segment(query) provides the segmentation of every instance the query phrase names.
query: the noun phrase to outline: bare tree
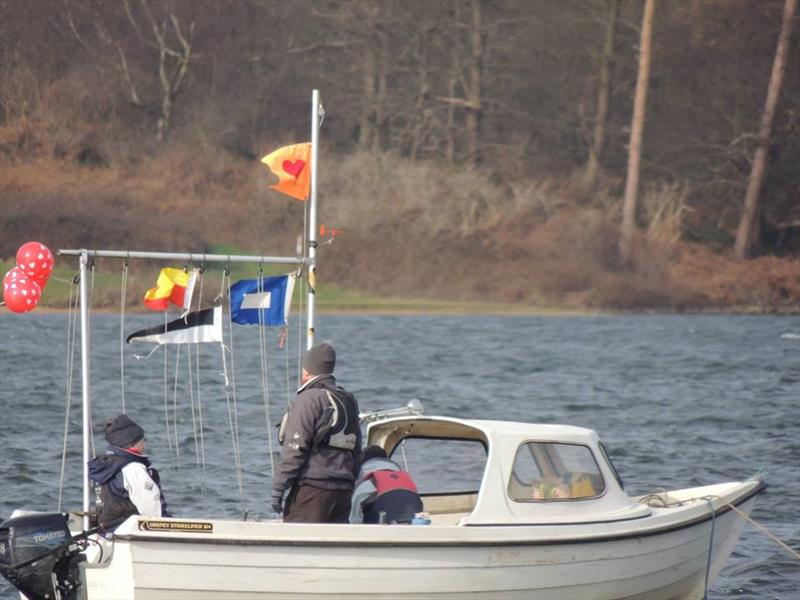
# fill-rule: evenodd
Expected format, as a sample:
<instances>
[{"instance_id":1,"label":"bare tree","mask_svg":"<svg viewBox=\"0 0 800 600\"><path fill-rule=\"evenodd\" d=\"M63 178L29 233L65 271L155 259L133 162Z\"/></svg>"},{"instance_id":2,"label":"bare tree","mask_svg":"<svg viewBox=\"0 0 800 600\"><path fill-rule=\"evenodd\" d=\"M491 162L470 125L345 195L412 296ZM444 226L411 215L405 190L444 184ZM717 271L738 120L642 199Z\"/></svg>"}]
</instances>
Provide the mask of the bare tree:
<instances>
[{"instance_id":1,"label":"bare tree","mask_svg":"<svg viewBox=\"0 0 800 600\"><path fill-rule=\"evenodd\" d=\"M160 90L156 138L160 142L165 140L170 127L174 104L186 76L192 55L192 37L196 22L182 25L174 10L159 21L154 17L147 0L140 0L141 9L150 27L149 33L141 26L128 0L124 0L122 5L127 21L142 44L158 53L157 71ZM112 55L102 57L114 64L126 86L130 101L133 105L149 112L151 108L143 98L131 68L131 56L136 54L119 31L112 31L104 21L101 11L102 5L90 9L82 9L83 17L90 23L97 40L114 50ZM66 3L67 22L71 33L83 48L97 51L86 35L82 34L70 8L70 3Z\"/></svg>"},{"instance_id":2,"label":"bare tree","mask_svg":"<svg viewBox=\"0 0 800 600\"><path fill-rule=\"evenodd\" d=\"M483 112L483 79L485 35L482 12L482 0L469 0L469 14L465 19L468 23L461 23L461 4L453 3L455 25L452 32L454 42L451 52L450 74L448 78L447 96L437 96L436 99L447 104L446 122L445 157L452 163L455 159L457 140L457 108L466 109L464 120L466 135L467 159L473 166L480 161L481 141L481 123ZM462 30L467 32L466 39L460 39ZM466 55L467 60L461 60Z\"/></svg>"},{"instance_id":3,"label":"bare tree","mask_svg":"<svg viewBox=\"0 0 800 600\"><path fill-rule=\"evenodd\" d=\"M620 254L624 264L630 264L635 226L641 152L641 145L643 134L646 109L646 102L651 56L651 39L655 4L655 0L646 0L643 17L640 37L639 64L634 102L634 109L631 125L626 182L623 204L623 216L620 239Z\"/></svg>"},{"instance_id":4,"label":"bare tree","mask_svg":"<svg viewBox=\"0 0 800 600\"><path fill-rule=\"evenodd\" d=\"M613 64L616 28L619 9L619 0L607 0L608 8L608 15L603 53L601 58L598 85L598 94L592 139L584 175L584 188L591 191L595 185L599 169L599 163L605 147L606 131L609 111L611 84L611 68Z\"/></svg>"},{"instance_id":5,"label":"bare tree","mask_svg":"<svg viewBox=\"0 0 800 600\"><path fill-rule=\"evenodd\" d=\"M745 198L744 207L739 224L735 244L735 254L738 259L744 259L749 255L752 249L759 241L758 213L759 209L759 195L765 170L769 147L772 127L785 69L789 44L797 0L785 0L780 34L771 72L766 101L757 137L758 146L755 153Z\"/></svg>"},{"instance_id":6,"label":"bare tree","mask_svg":"<svg viewBox=\"0 0 800 600\"><path fill-rule=\"evenodd\" d=\"M158 73L161 90L161 102L160 113L157 123L157 141L164 141L170 126L174 102L180 90L190 63L192 48L191 40L196 23L192 20L186 32L183 31L179 20L174 12L170 12L168 18L162 19L160 23L154 18L146 0L141 0L142 9L150 25L152 38L145 35L131 10L129 0L124 0L124 7L128 20L143 44L158 51ZM170 44L168 28L170 24L178 44ZM121 60L124 60L124 53L120 50Z\"/></svg>"},{"instance_id":7,"label":"bare tree","mask_svg":"<svg viewBox=\"0 0 800 600\"><path fill-rule=\"evenodd\" d=\"M469 65L469 84L467 88L467 125L469 160L473 165L478 163L480 159L480 128L482 113L482 97L483 87L482 74L484 57L483 52L483 41L481 0L471 0L470 58Z\"/></svg>"}]
</instances>

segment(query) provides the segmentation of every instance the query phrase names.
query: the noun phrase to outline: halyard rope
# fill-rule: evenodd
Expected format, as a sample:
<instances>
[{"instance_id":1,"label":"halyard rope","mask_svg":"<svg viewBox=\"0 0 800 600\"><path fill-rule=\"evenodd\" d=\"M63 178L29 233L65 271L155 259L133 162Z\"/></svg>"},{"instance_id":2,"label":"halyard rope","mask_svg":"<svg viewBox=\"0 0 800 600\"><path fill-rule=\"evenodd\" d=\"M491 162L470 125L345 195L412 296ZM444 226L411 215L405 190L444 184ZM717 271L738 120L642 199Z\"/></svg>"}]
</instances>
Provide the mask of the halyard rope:
<instances>
[{"instance_id":1,"label":"halyard rope","mask_svg":"<svg viewBox=\"0 0 800 600\"><path fill-rule=\"evenodd\" d=\"M234 455L234 461L240 498L240 510L245 515L244 498L244 490L242 474L239 439L235 377L234 346L232 319L229 309L228 314L228 329L229 333L231 362L230 375L228 375L226 351L224 344L221 345L225 383L225 390ZM230 271L227 266L223 272L222 290L227 292L228 298L230 298Z\"/></svg>"},{"instance_id":2,"label":"halyard rope","mask_svg":"<svg viewBox=\"0 0 800 600\"><path fill-rule=\"evenodd\" d=\"M88 302L87 313L89 313L93 304L94 287L95 279L95 263L94 259L90 259L91 279L91 289ZM91 426L89 432L91 448L91 455L96 456L95 444L94 439L94 430ZM91 412L90 414L90 420L91 418Z\"/></svg>"},{"instance_id":3,"label":"halyard rope","mask_svg":"<svg viewBox=\"0 0 800 600\"><path fill-rule=\"evenodd\" d=\"M271 424L268 373L268 353L264 313L263 309L259 308L258 313L259 344L261 368L262 388L262 395L263 397L268 440L268 449L269 459L272 477L274 478L275 470L273 451L272 424ZM264 289L264 283L263 270L259 268L257 280L257 289L259 293L263 293Z\"/></svg>"},{"instance_id":4,"label":"halyard rope","mask_svg":"<svg viewBox=\"0 0 800 600\"><path fill-rule=\"evenodd\" d=\"M168 345L164 344L163 384L164 404L164 411L166 434L171 459L175 462L175 453L173 449L171 429L169 419L168 390ZM164 331L167 332L167 324L168 322L167 311L164 311Z\"/></svg>"},{"instance_id":5,"label":"halyard rope","mask_svg":"<svg viewBox=\"0 0 800 600\"><path fill-rule=\"evenodd\" d=\"M180 454L180 446L178 434L177 399L179 372L181 349L182 344L176 344L176 361L173 382L173 406L172 411L173 423L172 427L174 436L177 466L180 474L181 469Z\"/></svg>"},{"instance_id":6,"label":"halyard rope","mask_svg":"<svg viewBox=\"0 0 800 600\"><path fill-rule=\"evenodd\" d=\"M205 495L205 456L201 456L200 451L201 443L197 435L197 424L200 401L200 344L194 344L195 358L195 363L197 370L197 381L192 386L192 378L194 375L194 370L192 367L192 347L187 348L187 364L189 372L189 401L192 411L192 436L194 440L194 444L195 464L201 469L200 488L202 494ZM203 301L203 267L201 266L197 276L200 283L200 287L197 299L197 310L199 311ZM195 386L197 393L197 410L195 407ZM200 434L202 437L202 418L200 424L201 429ZM205 454L205 447L203 451Z\"/></svg>"},{"instance_id":7,"label":"halyard rope","mask_svg":"<svg viewBox=\"0 0 800 600\"><path fill-rule=\"evenodd\" d=\"M123 263L122 270L120 312L120 377L121 393L122 413L126 413L125 381L124 372L124 344L125 340L124 331L127 288L128 266L127 258Z\"/></svg>"},{"instance_id":8,"label":"halyard rope","mask_svg":"<svg viewBox=\"0 0 800 600\"><path fill-rule=\"evenodd\" d=\"M65 410L64 431L60 473L59 488L58 511L62 510L64 480L66 460L67 445L71 404L74 361L74 355L78 301L79 295L75 293L74 308L73 305L73 292L76 285L77 276L70 284L68 302L67 356L67 373Z\"/></svg>"},{"instance_id":9,"label":"halyard rope","mask_svg":"<svg viewBox=\"0 0 800 600\"><path fill-rule=\"evenodd\" d=\"M195 355L195 364L194 366L197 378L197 418L199 422L200 430L200 459L202 467L203 477L200 483L202 492L204 495L206 490L206 443L205 436L203 432L203 401L200 392L200 344L196 344L194 349ZM206 279L202 276L205 270L200 264L200 293L197 303L197 308L200 309L200 304L203 300L203 283Z\"/></svg>"},{"instance_id":10,"label":"halyard rope","mask_svg":"<svg viewBox=\"0 0 800 600\"><path fill-rule=\"evenodd\" d=\"M713 549L713 545L715 529L716 513L713 506L712 500L715 496L708 496L702 499L707 502L711 515L711 527L705 577L705 583L704 600L708 599L709 578Z\"/></svg>"}]
</instances>

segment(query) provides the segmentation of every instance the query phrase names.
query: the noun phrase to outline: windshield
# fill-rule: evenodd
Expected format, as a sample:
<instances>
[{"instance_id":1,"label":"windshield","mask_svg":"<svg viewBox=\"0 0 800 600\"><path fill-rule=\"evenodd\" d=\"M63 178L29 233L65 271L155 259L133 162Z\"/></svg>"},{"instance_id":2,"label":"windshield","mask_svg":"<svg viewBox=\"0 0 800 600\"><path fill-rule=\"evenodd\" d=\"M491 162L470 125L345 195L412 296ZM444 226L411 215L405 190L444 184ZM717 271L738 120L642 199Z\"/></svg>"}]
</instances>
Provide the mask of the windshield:
<instances>
[{"instance_id":1,"label":"windshield","mask_svg":"<svg viewBox=\"0 0 800 600\"><path fill-rule=\"evenodd\" d=\"M395 447L390 458L410 473L421 494L433 494L477 492L480 487L486 462L486 449L482 442L477 440L434 439L408 437Z\"/></svg>"},{"instance_id":2,"label":"windshield","mask_svg":"<svg viewBox=\"0 0 800 600\"><path fill-rule=\"evenodd\" d=\"M546 442L526 442L520 446L516 454L509 486L509 496L515 501L521 502L536 501L557 501L583 499L597 497L605 492L605 483L597 463L589 447L583 445Z\"/></svg>"}]
</instances>

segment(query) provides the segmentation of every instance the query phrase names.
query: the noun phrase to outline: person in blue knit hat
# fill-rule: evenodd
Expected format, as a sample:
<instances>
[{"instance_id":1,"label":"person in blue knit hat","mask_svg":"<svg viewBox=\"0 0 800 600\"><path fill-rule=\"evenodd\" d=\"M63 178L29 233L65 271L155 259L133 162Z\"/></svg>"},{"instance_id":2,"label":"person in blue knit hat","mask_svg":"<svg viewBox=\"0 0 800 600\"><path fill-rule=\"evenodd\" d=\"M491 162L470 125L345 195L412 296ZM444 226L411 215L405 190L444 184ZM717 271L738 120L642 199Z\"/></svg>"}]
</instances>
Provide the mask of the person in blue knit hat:
<instances>
[{"instance_id":1,"label":"person in blue knit hat","mask_svg":"<svg viewBox=\"0 0 800 600\"><path fill-rule=\"evenodd\" d=\"M89 462L89 477L99 487L98 508L98 521L102 524L121 521L130 516L136 514L151 517L169 517L157 470L151 466L150 458L144 453L145 443L144 429L124 414L120 414L105 422L105 437L108 445L106 454L97 457Z\"/></svg>"}]
</instances>

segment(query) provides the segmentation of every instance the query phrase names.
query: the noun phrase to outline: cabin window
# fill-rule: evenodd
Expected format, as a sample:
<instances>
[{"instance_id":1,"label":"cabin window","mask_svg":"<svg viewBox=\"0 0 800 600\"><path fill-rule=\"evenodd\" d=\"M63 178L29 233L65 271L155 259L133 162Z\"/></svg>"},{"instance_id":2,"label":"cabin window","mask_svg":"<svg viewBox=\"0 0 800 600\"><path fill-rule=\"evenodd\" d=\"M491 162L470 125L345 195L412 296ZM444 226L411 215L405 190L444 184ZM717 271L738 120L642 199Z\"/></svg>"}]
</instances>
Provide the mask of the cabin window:
<instances>
[{"instance_id":1,"label":"cabin window","mask_svg":"<svg viewBox=\"0 0 800 600\"><path fill-rule=\"evenodd\" d=\"M516 501L554 501L586 499L602 495L605 490L605 483L597 463L591 450L584 445L546 442L527 442L520 446L516 454L509 486L509 496Z\"/></svg>"},{"instance_id":2,"label":"cabin window","mask_svg":"<svg viewBox=\"0 0 800 600\"><path fill-rule=\"evenodd\" d=\"M458 440L452 439L416 438L410 437L405 439L393 449L390 458L409 472L421 494L475 493L479 490L487 458L486 448L482 442L477 440Z\"/></svg>"}]
</instances>

